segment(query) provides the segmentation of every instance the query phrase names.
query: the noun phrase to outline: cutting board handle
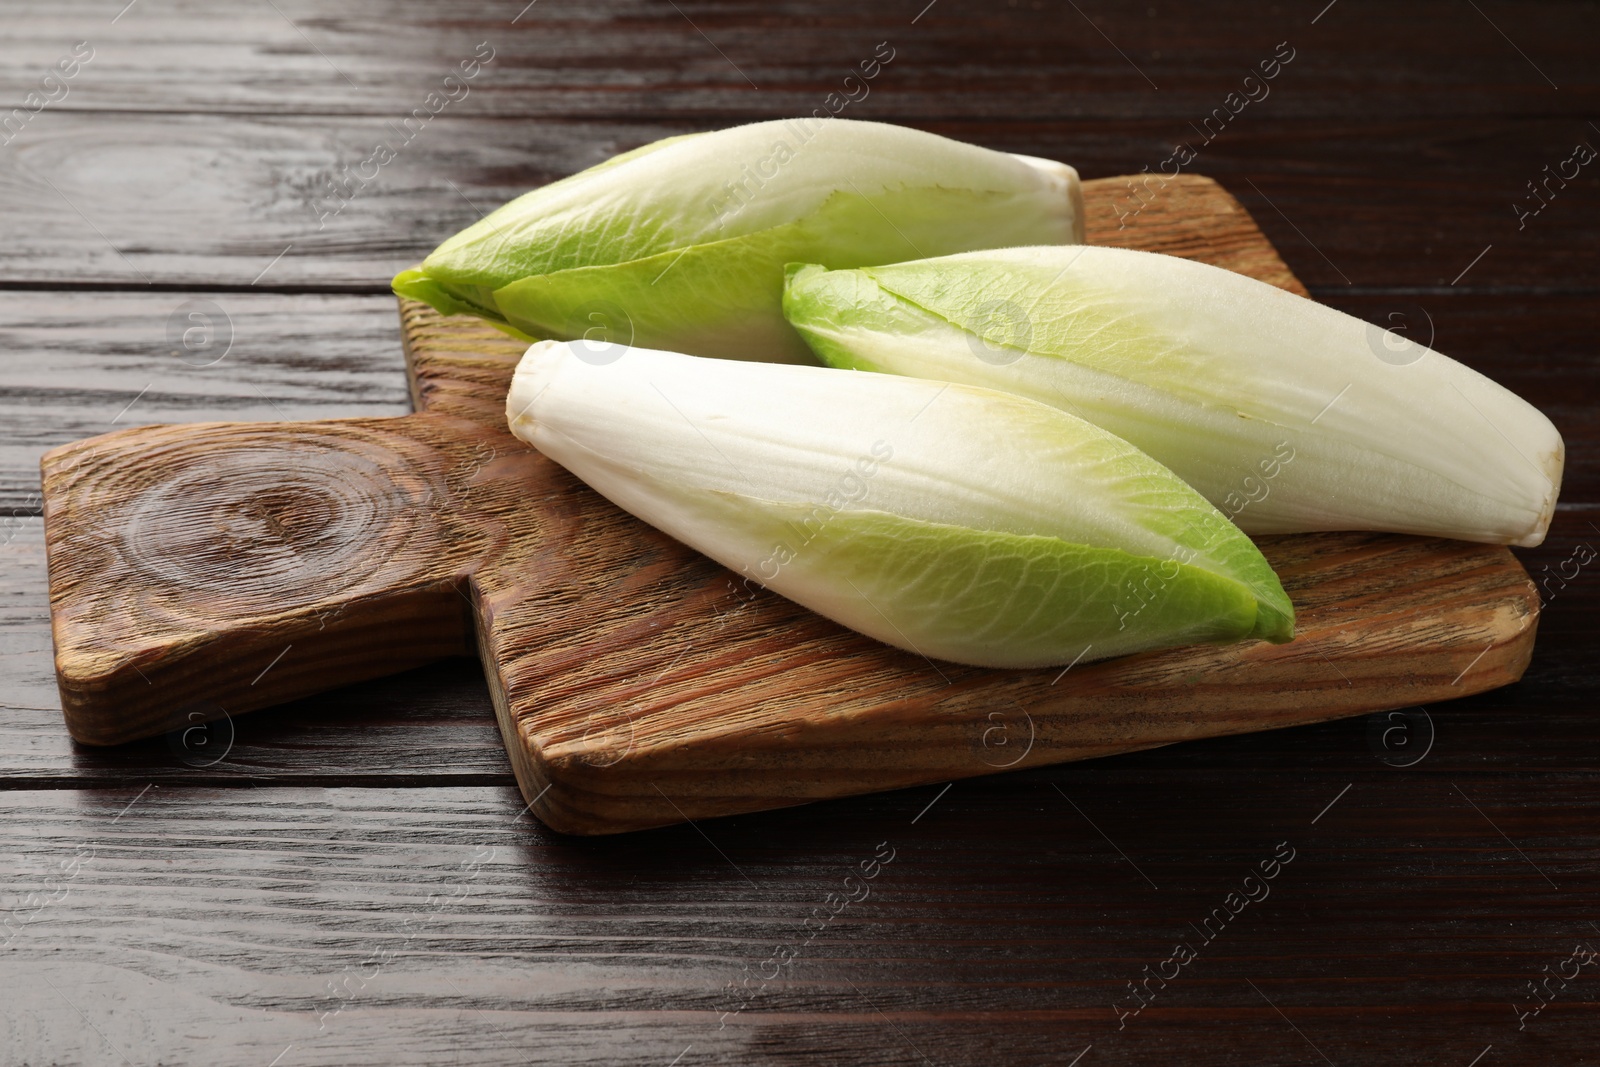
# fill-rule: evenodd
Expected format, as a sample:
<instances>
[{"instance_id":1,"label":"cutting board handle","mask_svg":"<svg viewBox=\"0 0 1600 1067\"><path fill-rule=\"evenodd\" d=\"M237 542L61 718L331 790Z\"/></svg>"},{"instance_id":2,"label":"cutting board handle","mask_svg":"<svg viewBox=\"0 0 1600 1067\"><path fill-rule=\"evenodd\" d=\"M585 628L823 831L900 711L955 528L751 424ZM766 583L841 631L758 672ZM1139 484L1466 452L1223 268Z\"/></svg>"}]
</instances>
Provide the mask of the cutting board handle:
<instances>
[{"instance_id":1,"label":"cutting board handle","mask_svg":"<svg viewBox=\"0 0 1600 1067\"><path fill-rule=\"evenodd\" d=\"M82 743L112 744L290 700L340 685L385 675L441 657L474 653L474 625L469 577L503 539L483 514L514 500L527 448L507 434L468 420L423 414L403 418L269 424L202 424L136 427L54 449L43 458L46 537L58 679L69 732Z\"/></svg>"}]
</instances>

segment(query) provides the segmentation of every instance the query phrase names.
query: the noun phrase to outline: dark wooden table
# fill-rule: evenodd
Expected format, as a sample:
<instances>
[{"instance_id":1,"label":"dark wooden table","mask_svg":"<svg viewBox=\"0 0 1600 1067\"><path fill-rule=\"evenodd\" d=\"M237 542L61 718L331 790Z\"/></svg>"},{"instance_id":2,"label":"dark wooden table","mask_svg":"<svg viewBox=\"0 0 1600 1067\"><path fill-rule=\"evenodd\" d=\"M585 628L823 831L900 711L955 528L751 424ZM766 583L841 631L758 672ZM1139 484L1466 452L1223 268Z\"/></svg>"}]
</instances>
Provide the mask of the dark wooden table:
<instances>
[{"instance_id":1,"label":"dark wooden table","mask_svg":"<svg viewBox=\"0 0 1600 1067\"><path fill-rule=\"evenodd\" d=\"M679 0L325 0L20 0L6 6L0 83L0 196L0 838L0 1064L792 1063L861 1064L1559 1064L1600 1062L1600 969L1577 946L1600 949L1600 667L1600 459L1593 307L1600 294L1600 161L1573 169L1575 145L1600 146L1600 11L1577 0L1131 4L1091 0L910 0L882 3ZM36 461L46 447L135 423L399 414L408 408L389 276L512 195L664 135L835 107L848 117L888 120L1076 164L1087 178L1158 169L1179 141L1249 207L1317 298L1386 326L1406 326L1545 409L1569 443L1566 489L1550 540L1520 554L1545 593L1537 653L1520 685L1422 709L608 839L563 839L524 816L476 664L455 661L170 738L108 751L73 747L62 726L52 676ZM1262 61L1293 56L1209 142L1203 123ZM867 898L845 902L863 862L874 872ZM476 56L477 76L447 87L444 77ZM891 52L865 87L849 74ZM215 333L179 336L208 314ZM1245 880L1277 857L1271 882Z\"/></svg>"}]
</instances>

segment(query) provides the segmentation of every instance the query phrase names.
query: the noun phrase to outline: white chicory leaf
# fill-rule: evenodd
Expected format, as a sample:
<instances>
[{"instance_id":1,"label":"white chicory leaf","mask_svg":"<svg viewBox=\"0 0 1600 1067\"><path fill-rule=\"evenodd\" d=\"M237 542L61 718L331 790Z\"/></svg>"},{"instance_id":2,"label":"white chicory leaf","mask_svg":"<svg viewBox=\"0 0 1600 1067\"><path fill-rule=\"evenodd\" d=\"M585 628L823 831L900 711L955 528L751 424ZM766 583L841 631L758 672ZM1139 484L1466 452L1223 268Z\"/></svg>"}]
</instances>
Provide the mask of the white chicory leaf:
<instances>
[{"instance_id":1,"label":"white chicory leaf","mask_svg":"<svg viewBox=\"0 0 1600 1067\"><path fill-rule=\"evenodd\" d=\"M1293 635L1293 607L1265 558L1235 526L1167 469L1112 434L1045 404L989 389L814 367L714 360L644 349L540 341L528 350L514 376L506 410L512 431L626 510L753 581L873 638L921 655L983 666L1016 668L1058 665L1166 646L1258 638L1281 643Z\"/></svg>"},{"instance_id":2,"label":"white chicory leaf","mask_svg":"<svg viewBox=\"0 0 1600 1067\"><path fill-rule=\"evenodd\" d=\"M814 363L806 346L784 322L780 306L785 264L794 260L849 267L1010 245L1082 241L1082 203L1076 171L1063 164L993 151L912 129L874 122L807 118L764 122L658 141L526 194L445 241L421 265L394 278L395 292L425 301L442 312L476 314L518 336L618 342L730 358Z\"/></svg>"},{"instance_id":3,"label":"white chicory leaf","mask_svg":"<svg viewBox=\"0 0 1600 1067\"><path fill-rule=\"evenodd\" d=\"M1084 245L1076 248L1015 248L843 271L795 264L787 279L785 314L828 365L988 386L1052 404L1104 427L1161 461L1252 534L1371 529L1525 545L1541 543L1554 511L1565 456L1561 435L1542 413L1495 382L1427 347L1305 298L1223 269L1170 256Z\"/></svg>"}]
</instances>

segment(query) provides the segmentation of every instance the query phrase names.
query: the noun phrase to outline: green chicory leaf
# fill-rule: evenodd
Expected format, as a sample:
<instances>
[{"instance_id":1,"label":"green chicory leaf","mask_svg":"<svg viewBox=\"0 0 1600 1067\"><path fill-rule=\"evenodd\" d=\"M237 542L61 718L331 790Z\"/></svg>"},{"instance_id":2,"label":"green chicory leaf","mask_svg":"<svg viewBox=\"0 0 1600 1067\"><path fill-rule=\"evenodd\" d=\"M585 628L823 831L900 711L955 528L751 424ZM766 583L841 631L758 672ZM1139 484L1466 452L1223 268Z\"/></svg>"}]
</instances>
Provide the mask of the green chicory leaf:
<instances>
[{"instance_id":1,"label":"green chicory leaf","mask_svg":"<svg viewBox=\"0 0 1600 1067\"><path fill-rule=\"evenodd\" d=\"M1369 528L1529 546L1541 542L1554 511L1564 459L1562 437L1540 411L1483 376L1410 338L1231 271L1175 257L1107 247L1001 249L849 270L795 264L787 277L785 313L825 364L993 387L1059 407L1114 432L1171 469L1252 534Z\"/></svg>"},{"instance_id":2,"label":"green chicory leaf","mask_svg":"<svg viewBox=\"0 0 1600 1067\"><path fill-rule=\"evenodd\" d=\"M1292 638L1294 610L1266 559L1235 526L1167 469L1112 434L1047 405L990 389L812 367L712 360L661 351L546 341L532 345L516 370L506 408L511 430L623 508L757 583L878 640L925 656L991 667L1042 667L1188 643Z\"/></svg>"},{"instance_id":3,"label":"green chicory leaf","mask_svg":"<svg viewBox=\"0 0 1600 1067\"><path fill-rule=\"evenodd\" d=\"M730 358L813 363L807 347L782 319L781 296L785 263L800 260L847 267L1008 245L1081 241L1082 203L1076 171L1059 163L992 151L912 129L874 122L807 118L759 123L657 141L518 198L444 242L415 270L404 271L393 280L396 293L427 302L445 314L476 314L519 336L618 342Z\"/></svg>"}]
</instances>

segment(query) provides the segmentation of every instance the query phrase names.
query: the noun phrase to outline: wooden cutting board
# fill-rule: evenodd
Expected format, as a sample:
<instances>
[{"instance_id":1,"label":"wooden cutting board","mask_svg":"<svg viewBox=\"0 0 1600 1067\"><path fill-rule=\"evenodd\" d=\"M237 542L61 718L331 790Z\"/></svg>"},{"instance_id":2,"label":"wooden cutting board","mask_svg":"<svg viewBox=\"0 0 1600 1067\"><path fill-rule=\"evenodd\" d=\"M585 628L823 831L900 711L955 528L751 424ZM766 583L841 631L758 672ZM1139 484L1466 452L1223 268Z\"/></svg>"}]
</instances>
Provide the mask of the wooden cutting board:
<instances>
[{"instance_id":1,"label":"wooden cutting board","mask_svg":"<svg viewBox=\"0 0 1600 1067\"><path fill-rule=\"evenodd\" d=\"M1538 597L1507 548L1364 532L1260 539L1299 612L1296 641L1168 650L1062 670L996 671L930 662L854 634L771 593L744 591L723 568L627 515L505 432L503 400L522 345L480 324L401 300L404 341L417 413L403 418L156 426L129 429L61 447L43 457L44 508L57 669L67 729L81 743L116 744L478 650L514 769L533 812L558 831L608 833L1427 703L1501 686L1519 678L1532 651ZM1089 241L1166 252L1211 262L1305 294L1242 207L1210 179L1188 175L1136 198L1128 178L1086 182Z\"/></svg>"}]
</instances>

